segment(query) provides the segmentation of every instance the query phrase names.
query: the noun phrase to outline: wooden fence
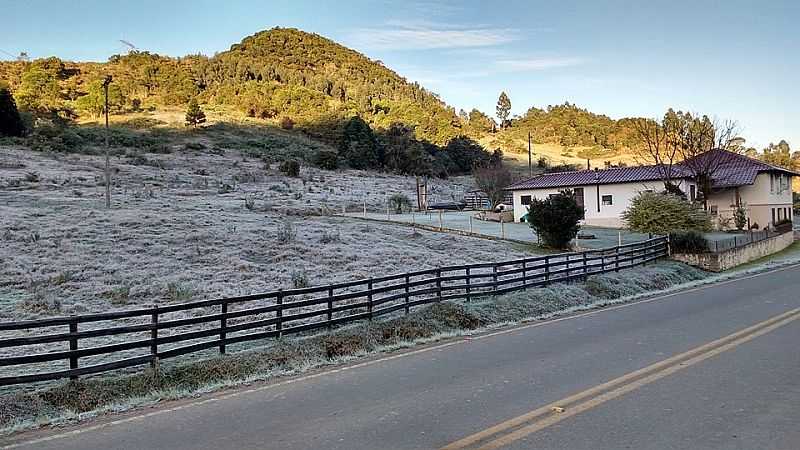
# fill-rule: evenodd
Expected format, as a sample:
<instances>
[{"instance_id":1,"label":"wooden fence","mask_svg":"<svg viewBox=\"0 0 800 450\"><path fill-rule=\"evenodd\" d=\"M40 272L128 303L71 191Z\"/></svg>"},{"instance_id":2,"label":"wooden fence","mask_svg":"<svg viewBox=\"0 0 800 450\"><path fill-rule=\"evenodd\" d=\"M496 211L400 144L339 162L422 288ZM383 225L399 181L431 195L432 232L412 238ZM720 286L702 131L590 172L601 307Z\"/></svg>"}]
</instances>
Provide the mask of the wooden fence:
<instances>
[{"instance_id":1,"label":"wooden fence","mask_svg":"<svg viewBox=\"0 0 800 450\"><path fill-rule=\"evenodd\" d=\"M285 290L241 297L217 299L123 311L24 321L0 323L0 332L27 333L24 337L0 338L0 349L47 345L47 351L19 356L0 356L0 366L21 366L61 361L69 369L36 371L32 373L0 377L0 386L83 376L148 364L156 368L161 360L215 348L224 355L228 345L320 329L394 313L406 313L418 306L447 300L462 299L468 301L480 297L497 295L552 283L586 278L590 275L616 271L652 261L668 255L668 237L658 237L644 241L605 249L533 257L502 262L444 267L324 286ZM87 340L109 337L118 342L91 346L80 345ZM113 361L81 366L80 359L101 356ZM54 350L52 344L58 344L63 348ZM181 318L170 318L180 312Z\"/></svg>"}]
</instances>

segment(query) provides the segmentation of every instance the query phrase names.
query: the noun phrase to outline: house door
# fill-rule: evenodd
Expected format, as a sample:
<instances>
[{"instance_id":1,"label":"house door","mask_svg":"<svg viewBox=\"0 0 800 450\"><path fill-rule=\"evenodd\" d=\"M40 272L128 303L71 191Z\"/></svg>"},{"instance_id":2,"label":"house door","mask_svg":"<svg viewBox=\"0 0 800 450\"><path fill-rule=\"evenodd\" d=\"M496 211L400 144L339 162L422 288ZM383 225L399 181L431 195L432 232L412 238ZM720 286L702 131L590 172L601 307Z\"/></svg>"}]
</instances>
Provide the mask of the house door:
<instances>
[{"instance_id":1,"label":"house door","mask_svg":"<svg viewBox=\"0 0 800 450\"><path fill-rule=\"evenodd\" d=\"M585 218L584 188L576 188L572 191L574 192L574 197L577 204L583 211L582 216L581 214L581 219Z\"/></svg>"}]
</instances>

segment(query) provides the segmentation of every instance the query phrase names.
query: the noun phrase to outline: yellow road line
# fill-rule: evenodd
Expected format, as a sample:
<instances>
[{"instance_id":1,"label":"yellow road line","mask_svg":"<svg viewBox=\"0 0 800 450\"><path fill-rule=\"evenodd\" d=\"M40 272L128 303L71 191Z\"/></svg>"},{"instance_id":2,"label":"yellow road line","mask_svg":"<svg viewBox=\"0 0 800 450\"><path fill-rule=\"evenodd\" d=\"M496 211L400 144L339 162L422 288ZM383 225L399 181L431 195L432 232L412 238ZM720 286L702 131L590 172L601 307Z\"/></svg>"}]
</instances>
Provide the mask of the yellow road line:
<instances>
[{"instance_id":1,"label":"yellow road line","mask_svg":"<svg viewBox=\"0 0 800 450\"><path fill-rule=\"evenodd\" d=\"M508 420L445 446L440 450L458 450L467 448L505 432L512 431L477 448L480 450L497 449L521 438L639 388L688 367L724 352L796 320L800 318L800 308L796 308L742 330L654 364L627 374L602 384L531 411L525 414ZM514 429L543 416L541 420L513 431ZM577 402L588 398L585 402L573 405Z\"/></svg>"}]
</instances>

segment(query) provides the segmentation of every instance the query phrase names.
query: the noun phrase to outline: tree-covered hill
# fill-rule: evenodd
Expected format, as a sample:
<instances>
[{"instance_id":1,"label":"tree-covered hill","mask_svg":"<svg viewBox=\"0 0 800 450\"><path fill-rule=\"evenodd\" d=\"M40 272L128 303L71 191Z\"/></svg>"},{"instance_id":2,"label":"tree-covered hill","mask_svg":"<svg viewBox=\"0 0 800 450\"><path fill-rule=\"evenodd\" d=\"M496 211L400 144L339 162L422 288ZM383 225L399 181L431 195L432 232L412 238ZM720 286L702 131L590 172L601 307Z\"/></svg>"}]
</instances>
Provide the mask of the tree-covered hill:
<instances>
[{"instance_id":1,"label":"tree-covered hill","mask_svg":"<svg viewBox=\"0 0 800 450\"><path fill-rule=\"evenodd\" d=\"M453 109L448 107L435 95L415 83L411 83L378 62L321 36L293 29L275 28L248 37L228 50L211 57L196 55L175 58L137 51L111 57L107 63L64 62L54 57L30 62L0 62L0 78L10 85L22 108L41 112L56 111L67 114L94 114L89 101L79 102L79 98L99 93L100 81L107 74L112 75L119 95L112 102L118 112L154 107L186 105L194 96L203 102L233 107L248 116L265 120L289 117L296 125L319 129L316 124L342 122L357 114L377 129L387 129L397 121L415 129L417 138L442 146L459 134L459 121Z\"/></svg>"}]
</instances>

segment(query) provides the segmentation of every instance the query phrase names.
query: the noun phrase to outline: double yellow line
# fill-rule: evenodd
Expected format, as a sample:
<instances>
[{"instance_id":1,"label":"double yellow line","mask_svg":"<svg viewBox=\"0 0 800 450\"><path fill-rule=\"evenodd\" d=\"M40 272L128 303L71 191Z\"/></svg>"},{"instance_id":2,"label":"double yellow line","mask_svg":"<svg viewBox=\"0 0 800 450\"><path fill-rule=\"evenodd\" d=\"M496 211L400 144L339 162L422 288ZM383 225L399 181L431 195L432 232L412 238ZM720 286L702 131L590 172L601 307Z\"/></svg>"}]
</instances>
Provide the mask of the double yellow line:
<instances>
[{"instance_id":1,"label":"double yellow line","mask_svg":"<svg viewBox=\"0 0 800 450\"><path fill-rule=\"evenodd\" d=\"M706 360L799 319L800 309L799 307L724 337L596 386L503 422L444 446L439 450L461 450L468 449L485 450L498 449L538 431L607 402L648 384Z\"/></svg>"}]
</instances>

